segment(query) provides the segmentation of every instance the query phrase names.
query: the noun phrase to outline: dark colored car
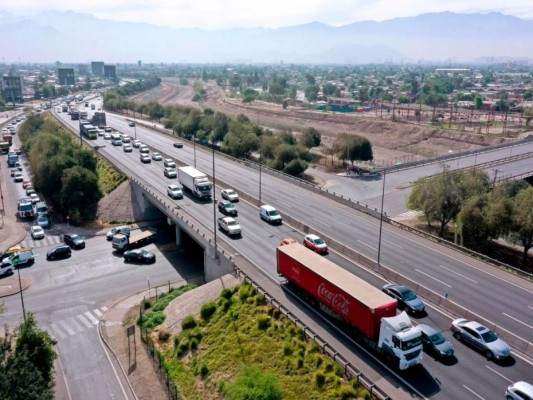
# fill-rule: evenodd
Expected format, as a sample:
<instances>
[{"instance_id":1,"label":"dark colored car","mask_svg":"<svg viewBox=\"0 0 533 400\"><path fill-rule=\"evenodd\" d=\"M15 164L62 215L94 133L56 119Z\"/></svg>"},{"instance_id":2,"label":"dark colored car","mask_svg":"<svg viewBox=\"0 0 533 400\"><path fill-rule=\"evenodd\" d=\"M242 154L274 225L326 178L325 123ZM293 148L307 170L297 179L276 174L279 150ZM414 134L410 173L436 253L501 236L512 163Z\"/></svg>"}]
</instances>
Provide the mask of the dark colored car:
<instances>
[{"instance_id":1,"label":"dark colored car","mask_svg":"<svg viewBox=\"0 0 533 400\"><path fill-rule=\"evenodd\" d=\"M236 208L231 202L227 201L219 201L218 204L218 208L220 212L226 215L237 216L238 212Z\"/></svg>"},{"instance_id":2,"label":"dark colored car","mask_svg":"<svg viewBox=\"0 0 533 400\"><path fill-rule=\"evenodd\" d=\"M56 247L55 247L49 251L48 251L46 256L47 260L53 260L63 258L67 258L71 256L71 248L65 245L61 245Z\"/></svg>"},{"instance_id":3,"label":"dark colored car","mask_svg":"<svg viewBox=\"0 0 533 400\"><path fill-rule=\"evenodd\" d=\"M179 148L183 148L183 143L179 142L175 142L173 145L174 147Z\"/></svg>"},{"instance_id":4,"label":"dark colored car","mask_svg":"<svg viewBox=\"0 0 533 400\"><path fill-rule=\"evenodd\" d=\"M72 248L77 249L81 249L85 248L85 242L84 238L77 234L71 233L67 234L63 234L63 242L68 245Z\"/></svg>"},{"instance_id":5,"label":"dark colored car","mask_svg":"<svg viewBox=\"0 0 533 400\"><path fill-rule=\"evenodd\" d=\"M454 356L454 350L452 344L448 341L445 338L442 334L432 327L424 324L420 324L415 327L421 332L422 338L422 342L424 350L427 354L432 354L438 358L442 359L451 358Z\"/></svg>"},{"instance_id":6,"label":"dark colored car","mask_svg":"<svg viewBox=\"0 0 533 400\"><path fill-rule=\"evenodd\" d=\"M412 315L419 315L424 314L425 310L425 306L423 302L417 297L415 293L406 287L402 285L392 284L387 284L383 286L382 291L388 295L394 298L398 301L398 309L404 310L408 313Z\"/></svg>"},{"instance_id":7,"label":"dark colored car","mask_svg":"<svg viewBox=\"0 0 533 400\"><path fill-rule=\"evenodd\" d=\"M127 262L134 262L151 263L155 263L156 259L156 255L152 253L142 249L133 249L135 250L126 251L124 254L124 261Z\"/></svg>"}]
</instances>

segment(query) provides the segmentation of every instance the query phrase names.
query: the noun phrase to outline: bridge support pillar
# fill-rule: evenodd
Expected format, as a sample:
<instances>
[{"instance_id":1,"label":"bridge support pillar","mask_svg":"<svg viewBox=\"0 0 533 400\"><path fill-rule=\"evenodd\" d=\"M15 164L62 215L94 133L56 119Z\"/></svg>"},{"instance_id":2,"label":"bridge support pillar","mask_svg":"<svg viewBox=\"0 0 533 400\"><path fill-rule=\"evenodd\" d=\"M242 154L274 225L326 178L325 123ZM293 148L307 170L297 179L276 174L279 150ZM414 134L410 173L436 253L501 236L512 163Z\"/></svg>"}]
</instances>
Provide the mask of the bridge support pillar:
<instances>
[{"instance_id":1,"label":"bridge support pillar","mask_svg":"<svg viewBox=\"0 0 533 400\"><path fill-rule=\"evenodd\" d=\"M233 273L233 265L232 261L227 259L225 255L219 254L215 258L215 251L214 247L210 241L209 244L205 249L204 254L204 274L206 283L212 281L221 277L227 274Z\"/></svg>"},{"instance_id":2,"label":"bridge support pillar","mask_svg":"<svg viewBox=\"0 0 533 400\"><path fill-rule=\"evenodd\" d=\"M182 240L182 232L181 228L177 225L175 227L176 245L179 247L181 246Z\"/></svg>"}]
</instances>

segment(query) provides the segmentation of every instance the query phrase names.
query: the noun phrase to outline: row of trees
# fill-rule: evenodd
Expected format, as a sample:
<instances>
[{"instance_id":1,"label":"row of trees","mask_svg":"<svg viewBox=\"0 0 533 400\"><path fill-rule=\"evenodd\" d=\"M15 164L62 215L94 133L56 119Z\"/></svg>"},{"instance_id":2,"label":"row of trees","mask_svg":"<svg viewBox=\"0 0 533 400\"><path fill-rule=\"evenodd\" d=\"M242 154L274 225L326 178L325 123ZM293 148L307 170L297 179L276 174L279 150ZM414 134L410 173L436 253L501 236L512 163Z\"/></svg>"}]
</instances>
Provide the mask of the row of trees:
<instances>
[{"instance_id":1,"label":"row of trees","mask_svg":"<svg viewBox=\"0 0 533 400\"><path fill-rule=\"evenodd\" d=\"M18 131L24 149L28 155L33 173L33 184L37 191L41 192L45 197L51 200L55 210L64 215L68 216L74 223L94 219L97 204L102 195L98 185L97 166L97 160L92 151L82 147L73 141L71 134L49 118L41 115L30 115Z\"/></svg>"},{"instance_id":2,"label":"row of trees","mask_svg":"<svg viewBox=\"0 0 533 400\"><path fill-rule=\"evenodd\" d=\"M54 347L56 342L47 331L39 329L33 313L27 313L25 321L20 325L13 335L6 332L5 337L0 339L0 399L5 400L50 400L54 399L54 361L57 357Z\"/></svg>"},{"instance_id":3,"label":"row of trees","mask_svg":"<svg viewBox=\"0 0 533 400\"><path fill-rule=\"evenodd\" d=\"M521 245L523 249L524 263L527 259L528 250L533 247L533 187L523 181L509 182L492 188L488 174L483 170L475 169L450 171L448 166L444 166L442 173L427 179L422 178L416 181L408 200L407 206L411 209L422 211L428 227L437 222L439 235L442 237L449 223L454 222L465 243L469 246L482 251L488 244L491 239L507 236L514 242Z\"/></svg>"}]
</instances>

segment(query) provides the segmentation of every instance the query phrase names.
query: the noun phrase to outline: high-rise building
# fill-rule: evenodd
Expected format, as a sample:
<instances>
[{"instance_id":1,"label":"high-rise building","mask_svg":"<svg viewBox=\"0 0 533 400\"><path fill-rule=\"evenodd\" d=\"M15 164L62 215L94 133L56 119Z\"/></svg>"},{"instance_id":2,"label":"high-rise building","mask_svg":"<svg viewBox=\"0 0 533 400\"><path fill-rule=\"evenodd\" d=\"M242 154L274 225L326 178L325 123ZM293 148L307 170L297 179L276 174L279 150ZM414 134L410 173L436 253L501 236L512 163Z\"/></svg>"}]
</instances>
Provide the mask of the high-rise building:
<instances>
[{"instance_id":1,"label":"high-rise building","mask_svg":"<svg viewBox=\"0 0 533 400\"><path fill-rule=\"evenodd\" d=\"M72 68L58 68L58 76L59 84L62 85L73 85L75 84L75 80L74 69Z\"/></svg>"},{"instance_id":2,"label":"high-rise building","mask_svg":"<svg viewBox=\"0 0 533 400\"><path fill-rule=\"evenodd\" d=\"M104 77L109 79L114 80L116 79L116 66L112 65L104 65Z\"/></svg>"},{"instance_id":3,"label":"high-rise building","mask_svg":"<svg viewBox=\"0 0 533 400\"><path fill-rule=\"evenodd\" d=\"M141 68L142 66L142 60L138 60L138 67Z\"/></svg>"},{"instance_id":4,"label":"high-rise building","mask_svg":"<svg viewBox=\"0 0 533 400\"><path fill-rule=\"evenodd\" d=\"M91 66L92 74L95 75L104 76L104 62L99 62L101 61L96 62L95 61L91 62Z\"/></svg>"},{"instance_id":5,"label":"high-rise building","mask_svg":"<svg viewBox=\"0 0 533 400\"><path fill-rule=\"evenodd\" d=\"M3 76L1 82L1 87L4 99L8 102L23 103L22 86L22 81L20 76Z\"/></svg>"}]
</instances>

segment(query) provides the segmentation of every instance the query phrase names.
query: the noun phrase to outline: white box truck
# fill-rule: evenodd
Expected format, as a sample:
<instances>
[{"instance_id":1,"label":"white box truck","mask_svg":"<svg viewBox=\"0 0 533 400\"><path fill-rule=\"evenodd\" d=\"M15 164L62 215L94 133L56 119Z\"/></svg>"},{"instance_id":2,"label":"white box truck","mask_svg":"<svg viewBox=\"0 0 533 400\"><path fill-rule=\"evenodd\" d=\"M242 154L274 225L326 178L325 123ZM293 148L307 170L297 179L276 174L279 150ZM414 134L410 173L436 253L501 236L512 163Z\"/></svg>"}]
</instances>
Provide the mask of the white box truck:
<instances>
[{"instance_id":1,"label":"white box truck","mask_svg":"<svg viewBox=\"0 0 533 400\"><path fill-rule=\"evenodd\" d=\"M196 197L200 198L207 199L211 198L212 183L210 182L205 174L191 166L186 166L178 168L178 178L181 184L185 189L189 191Z\"/></svg>"}]
</instances>

